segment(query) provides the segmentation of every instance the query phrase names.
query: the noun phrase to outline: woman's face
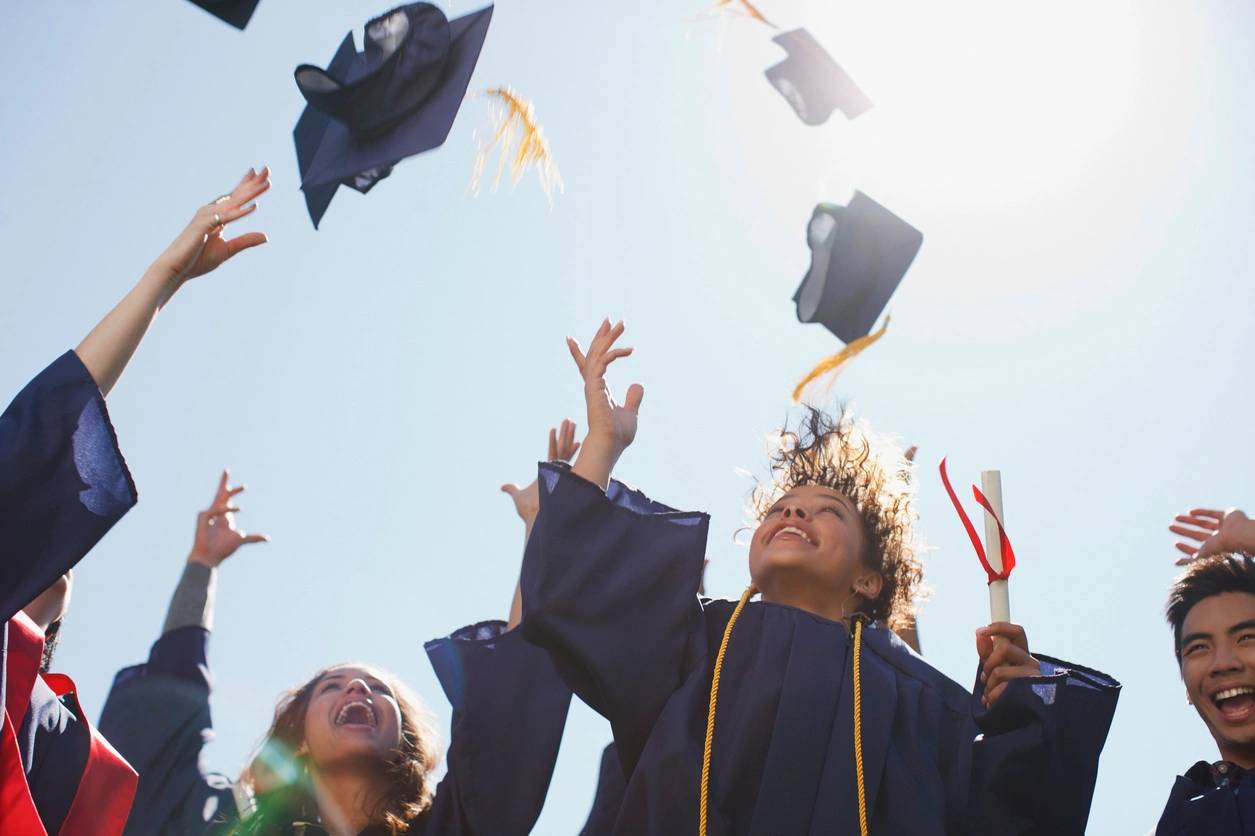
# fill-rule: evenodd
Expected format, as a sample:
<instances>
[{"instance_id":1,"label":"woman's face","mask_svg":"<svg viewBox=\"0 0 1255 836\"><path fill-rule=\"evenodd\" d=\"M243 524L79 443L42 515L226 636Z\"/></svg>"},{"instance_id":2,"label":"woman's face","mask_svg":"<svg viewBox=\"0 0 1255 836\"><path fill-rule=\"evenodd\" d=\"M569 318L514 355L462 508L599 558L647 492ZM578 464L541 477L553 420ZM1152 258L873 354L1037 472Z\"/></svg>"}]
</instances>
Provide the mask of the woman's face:
<instances>
[{"instance_id":1,"label":"woman's face","mask_svg":"<svg viewBox=\"0 0 1255 836\"><path fill-rule=\"evenodd\" d=\"M774 504L762 520L751 541L749 559L751 576L757 588L770 598L772 589L795 587L799 579L813 590L829 592L843 603L854 591L855 579L866 573L861 558L866 542L861 518L851 500L835 490L819 486L800 486L789 491Z\"/></svg>"},{"instance_id":2,"label":"woman's face","mask_svg":"<svg viewBox=\"0 0 1255 836\"><path fill-rule=\"evenodd\" d=\"M314 685L305 716L304 729L305 746L311 767L323 769L363 760L387 759L401 746L401 716L399 706L386 679L377 672L365 667L346 665L329 670Z\"/></svg>"}]
</instances>

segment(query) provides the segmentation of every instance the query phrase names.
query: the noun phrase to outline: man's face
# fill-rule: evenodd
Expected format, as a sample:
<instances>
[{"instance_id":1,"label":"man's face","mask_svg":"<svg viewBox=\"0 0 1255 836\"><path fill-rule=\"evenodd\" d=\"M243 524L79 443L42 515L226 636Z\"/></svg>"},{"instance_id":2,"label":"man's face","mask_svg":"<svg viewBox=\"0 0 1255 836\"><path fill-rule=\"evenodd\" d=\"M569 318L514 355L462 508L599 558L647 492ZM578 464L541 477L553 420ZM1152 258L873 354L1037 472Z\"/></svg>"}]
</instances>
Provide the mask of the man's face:
<instances>
[{"instance_id":1,"label":"man's face","mask_svg":"<svg viewBox=\"0 0 1255 836\"><path fill-rule=\"evenodd\" d=\"M1247 768L1255 767L1255 595L1243 592L1228 592L1203 599L1189 610L1182 625L1180 672L1189 698L1215 739L1223 757Z\"/></svg>"}]
</instances>

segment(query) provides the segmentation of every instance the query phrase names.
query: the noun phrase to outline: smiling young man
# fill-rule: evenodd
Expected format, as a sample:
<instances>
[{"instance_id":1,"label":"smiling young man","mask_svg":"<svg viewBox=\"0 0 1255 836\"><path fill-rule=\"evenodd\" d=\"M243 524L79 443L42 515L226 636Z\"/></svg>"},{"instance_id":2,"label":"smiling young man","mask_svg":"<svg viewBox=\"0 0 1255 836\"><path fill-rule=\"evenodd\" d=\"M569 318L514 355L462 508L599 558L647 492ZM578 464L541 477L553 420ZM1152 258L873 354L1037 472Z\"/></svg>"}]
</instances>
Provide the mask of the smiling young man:
<instances>
[{"instance_id":1,"label":"smiling young man","mask_svg":"<svg viewBox=\"0 0 1255 836\"><path fill-rule=\"evenodd\" d=\"M1173 584L1168 599L1167 618L1173 629L1176 653L1189 702L1193 705L1217 744L1220 759L1214 762L1200 761L1177 779L1156 831L1158 836L1182 836L1186 834L1255 834L1255 564L1250 556L1223 554L1196 561Z\"/></svg>"}]
</instances>

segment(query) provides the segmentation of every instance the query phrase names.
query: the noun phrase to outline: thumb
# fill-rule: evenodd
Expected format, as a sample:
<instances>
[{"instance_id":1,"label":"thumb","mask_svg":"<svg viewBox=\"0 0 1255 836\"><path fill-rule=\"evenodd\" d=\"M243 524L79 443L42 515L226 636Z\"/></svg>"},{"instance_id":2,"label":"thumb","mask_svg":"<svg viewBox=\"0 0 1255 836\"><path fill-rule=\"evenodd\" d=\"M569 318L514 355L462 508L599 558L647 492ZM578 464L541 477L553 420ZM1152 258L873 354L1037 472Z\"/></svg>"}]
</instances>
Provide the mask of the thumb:
<instances>
[{"instance_id":1,"label":"thumb","mask_svg":"<svg viewBox=\"0 0 1255 836\"><path fill-rule=\"evenodd\" d=\"M638 383L634 383L628 388L624 406L633 413L639 413L644 394L644 387Z\"/></svg>"},{"instance_id":2,"label":"thumb","mask_svg":"<svg viewBox=\"0 0 1255 836\"><path fill-rule=\"evenodd\" d=\"M521 489L515 484L508 483L502 485L500 489L503 493L509 494L513 498L517 498L521 491Z\"/></svg>"}]
</instances>

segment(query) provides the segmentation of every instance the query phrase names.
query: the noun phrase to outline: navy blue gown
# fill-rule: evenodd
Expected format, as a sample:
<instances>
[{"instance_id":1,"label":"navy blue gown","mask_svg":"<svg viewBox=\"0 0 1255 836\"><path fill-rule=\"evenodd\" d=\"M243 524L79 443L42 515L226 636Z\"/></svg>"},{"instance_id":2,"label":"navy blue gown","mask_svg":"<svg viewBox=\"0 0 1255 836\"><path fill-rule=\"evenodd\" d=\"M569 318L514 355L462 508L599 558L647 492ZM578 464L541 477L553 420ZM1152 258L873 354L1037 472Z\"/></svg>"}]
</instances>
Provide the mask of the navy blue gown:
<instances>
[{"instance_id":1,"label":"navy blue gown","mask_svg":"<svg viewBox=\"0 0 1255 836\"><path fill-rule=\"evenodd\" d=\"M614 744L609 744L603 751L599 767L598 781L595 791L593 804L588 817L580 832L580 836L598 836L612 832L621 807L626 786L617 750Z\"/></svg>"},{"instance_id":2,"label":"navy blue gown","mask_svg":"<svg viewBox=\"0 0 1255 836\"><path fill-rule=\"evenodd\" d=\"M525 636L549 650L571 690L610 721L627 785L613 834L694 834L697 829L700 774L713 661L735 603L695 597L702 571L709 517L701 513L677 513L615 483L608 494L559 465L540 465L541 506L525 555L522 583ZM870 831L882 834L1077 834L1084 833L1100 755L1115 708L1119 685L1101 673L1042 657L1048 675L1012 681L993 709L923 661L886 628L864 629L862 660L862 732ZM738 622L725 660L713 743L710 834L858 834L852 716L851 638L844 625L786 605L749 603Z\"/></svg>"},{"instance_id":3,"label":"navy blue gown","mask_svg":"<svg viewBox=\"0 0 1255 836\"><path fill-rule=\"evenodd\" d=\"M1229 764L1223 764L1226 774L1218 774L1208 762L1200 761L1183 775L1177 778L1156 830L1156 836L1248 836L1255 834L1255 771L1246 771Z\"/></svg>"},{"instance_id":4,"label":"navy blue gown","mask_svg":"<svg viewBox=\"0 0 1255 836\"><path fill-rule=\"evenodd\" d=\"M40 593L78 563L137 501L137 495L97 384L74 352L66 352L26 385L0 417L0 648L8 648L8 621ZM48 833L56 834L73 800L88 753L90 735L66 698L57 697L40 679L35 682L28 709L15 733L30 793ZM4 696L7 651L0 660L0 705Z\"/></svg>"},{"instance_id":5,"label":"navy blue gown","mask_svg":"<svg viewBox=\"0 0 1255 836\"><path fill-rule=\"evenodd\" d=\"M506 632L503 621L476 624L424 645L431 663L453 710L451 741L447 756L448 772L435 791L432 805L411 827L410 834L510 836L529 833L541 811L555 763L571 696L545 653L524 641L517 630ZM118 672L98 727L140 773L140 784L127 829L128 836L159 834L195 836L226 831L238 816L230 779L207 771L201 761L201 749L212 736L209 671L206 654L208 631L200 627L182 627L164 634L153 647L148 662Z\"/></svg>"}]
</instances>

